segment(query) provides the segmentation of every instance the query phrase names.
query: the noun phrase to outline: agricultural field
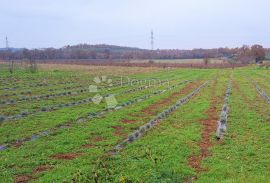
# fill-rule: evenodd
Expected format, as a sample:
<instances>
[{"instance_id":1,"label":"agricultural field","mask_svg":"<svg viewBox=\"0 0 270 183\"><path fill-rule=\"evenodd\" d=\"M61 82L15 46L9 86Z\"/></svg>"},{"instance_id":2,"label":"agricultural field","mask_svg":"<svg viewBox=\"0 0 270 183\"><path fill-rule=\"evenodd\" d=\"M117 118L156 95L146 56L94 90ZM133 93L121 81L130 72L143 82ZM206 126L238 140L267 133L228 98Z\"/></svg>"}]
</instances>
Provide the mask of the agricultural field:
<instances>
[{"instance_id":1,"label":"agricultural field","mask_svg":"<svg viewBox=\"0 0 270 183\"><path fill-rule=\"evenodd\" d=\"M154 59L153 61L156 63L172 63L189 64L204 64L204 59ZM221 59L209 59L209 64L221 64L226 62ZM132 60L129 62L134 63L146 63L150 61L148 60Z\"/></svg>"},{"instance_id":2,"label":"agricultural field","mask_svg":"<svg viewBox=\"0 0 270 183\"><path fill-rule=\"evenodd\" d=\"M6 183L39 182L144 182L154 183L199 182L270 182L270 70L253 66L231 69L188 69L180 68L176 69L102 66L84 66L47 64L39 65L39 70L35 74L21 68L10 74L6 66L0 63L0 182Z\"/></svg>"}]
</instances>

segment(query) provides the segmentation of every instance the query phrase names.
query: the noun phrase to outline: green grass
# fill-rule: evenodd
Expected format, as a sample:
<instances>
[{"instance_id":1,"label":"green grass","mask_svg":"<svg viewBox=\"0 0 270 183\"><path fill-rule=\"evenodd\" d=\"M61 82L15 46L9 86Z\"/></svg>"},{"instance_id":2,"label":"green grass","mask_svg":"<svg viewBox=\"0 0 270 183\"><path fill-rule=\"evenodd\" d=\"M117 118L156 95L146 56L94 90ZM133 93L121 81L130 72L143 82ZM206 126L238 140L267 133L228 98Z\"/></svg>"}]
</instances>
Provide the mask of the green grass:
<instances>
[{"instance_id":1,"label":"green grass","mask_svg":"<svg viewBox=\"0 0 270 183\"><path fill-rule=\"evenodd\" d=\"M270 182L270 147L269 143L270 125L269 121L270 107L258 94L254 86L246 76L252 77L265 91L269 93L269 71L253 67L234 69L179 69L167 70L151 73L143 73L129 76L130 78L142 80L154 78L162 80L170 80L171 86L185 80L196 80L192 88L184 89L191 84L184 84L163 93L125 107L117 111L109 112L97 118L90 119L83 123L75 123L78 118L85 117L90 112L100 111L107 107L104 101L99 105L89 103L48 112L39 112L19 120L5 121L0 124L0 145L8 143L21 138L29 137L36 133L53 128L66 123L73 124L68 128L59 128L47 136L23 143L19 148L12 147L0 152L0 182L13 182L19 176L31 176L30 182L92 182L96 179L100 182L179 182L187 181L208 182ZM22 95L5 97L1 95L10 92L19 93L26 90L31 90L34 96L51 93L48 89L54 89L52 93L63 92L65 86L76 86L80 84L86 87L93 82L94 75L85 72L81 73L69 71L41 71L33 74L23 70L17 71L12 75L5 70L0 70L1 88L19 86L13 91L0 90L0 100L16 99ZM222 107L227 84L230 78L232 72L232 93L229 104L230 108L228 123L228 130L222 142L218 144L215 139L215 131L210 133L212 145L209 149L211 156L204 157L200 165L208 171L197 173L189 164L189 157L201 153L198 143L204 139L201 134L203 127L199 121L210 118L205 112L214 104L210 103L215 96L221 99L216 105L218 117ZM153 118L157 114L175 103L179 98L183 97L207 80L210 80L209 84L204 88L186 104L178 109L139 139L133 143L129 144L114 156L108 154L118 143L123 141L130 134ZM67 103L90 97L94 95L86 92L68 96L56 97L48 100L42 99L38 101L25 101L12 105L0 104L0 115L6 115L17 114L26 109L30 111L45 106ZM117 96L118 103L123 103L140 96L149 94L156 90L163 90L168 86L158 86ZM102 95L122 92L139 86L119 86L101 92ZM73 81L69 84L58 84L49 86L27 87L31 84L41 83L45 78L48 83L58 83L62 81ZM52 158L57 154L79 154L76 158L70 160ZM33 171L42 165L50 166L50 169L39 172ZM120 135L115 135L115 126L121 129ZM123 123L123 119L137 121L133 123ZM83 148L85 144L90 144L92 148ZM117 81L119 76L109 76ZM151 106L152 114L146 111ZM175 95L175 93L183 90L185 92ZM197 177L196 181L193 177Z\"/></svg>"}]
</instances>

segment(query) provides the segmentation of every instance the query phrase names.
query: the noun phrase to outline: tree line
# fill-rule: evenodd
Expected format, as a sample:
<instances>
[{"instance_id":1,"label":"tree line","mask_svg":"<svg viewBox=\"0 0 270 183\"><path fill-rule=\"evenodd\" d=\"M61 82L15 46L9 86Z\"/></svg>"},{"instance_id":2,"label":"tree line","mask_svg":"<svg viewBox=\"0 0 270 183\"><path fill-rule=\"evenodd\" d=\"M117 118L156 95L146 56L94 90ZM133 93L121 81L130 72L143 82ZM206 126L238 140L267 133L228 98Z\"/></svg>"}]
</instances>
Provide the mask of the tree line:
<instances>
[{"instance_id":1,"label":"tree line","mask_svg":"<svg viewBox=\"0 0 270 183\"><path fill-rule=\"evenodd\" d=\"M2 50L0 52L0 59L5 60L19 60L23 59L34 60L65 59L91 59L95 60L100 59L111 60L115 60L119 59L123 60L140 59L185 59L216 58L220 58L237 62L242 63L246 63L259 62L265 59L266 54L270 50L264 48L260 45L247 46L247 45L237 48L226 48L204 49L183 50L177 49L164 49L150 50L135 48L117 46L109 45L94 45L81 44L73 46L66 46L62 48L57 49L53 48L39 49L23 49L14 51L10 49Z\"/></svg>"}]
</instances>

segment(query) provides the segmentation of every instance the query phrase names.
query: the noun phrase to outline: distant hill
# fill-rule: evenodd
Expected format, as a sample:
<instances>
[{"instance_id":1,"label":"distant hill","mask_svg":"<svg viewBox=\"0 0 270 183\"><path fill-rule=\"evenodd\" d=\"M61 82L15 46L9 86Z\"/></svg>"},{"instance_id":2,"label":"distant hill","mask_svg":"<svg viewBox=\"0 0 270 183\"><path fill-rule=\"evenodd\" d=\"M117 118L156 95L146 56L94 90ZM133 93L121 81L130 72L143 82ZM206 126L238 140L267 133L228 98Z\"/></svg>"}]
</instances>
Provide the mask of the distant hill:
<instances>
[{"instance_id":1,"label":"distant hill","mask_svg":"<svg viewBox=\"0 0 270 183\"><path fill-rule=\"evenodd\" d=\"M93 45L83 44L79 44L77 45L72 45L74 46L67 45L69 46L65 46L61 49L66 50L81 50L92 51L101 52L108 51L108 50L113 52L117 52L134 51L141 51L145 49L142 49L134 47L129 47L121 46L111 45L103 44Z\"/></svg>"},{"instance_id":2,"label":"distant hill","mask_svg":"<svg viewBox=\"0 0 270 183\"><path fill-rule=\"evenodd\" d=\"M9 50L11 50L13 52L20 51L24 49L25 48L9 48ZM0 51L4 51L8 49L6 48L0 48Z\"/></svg>"},{"instance_id":3,"label":"distant hill","mask_svg":"<svg viewBox=\"0 0 270 183\"><path fill-rule=\"evenodd\" d=\"M0 48L0 58L12 57L15 59L21 59L27 57L31 57L37 59L77 59L106 60L113 61L124 60L129 61L132 59L191 59L214 58L232 58L236 55L246 62L253 61L258 55L251 56L251 54L258 53L262 54L262 51L266 51L267 58L270 59L270 49L265 49L259 45L253 45L253 47L248 46L244 46L239 48L224 48L202 49L183 50L179 49L155 49L157 50L142 49L134 47L118 46L114 45L100 44L95 45L83 44L76 45L68 45L61 48L46 48L34 49L22 51L22 48L9 48L13 51L12 55L9 55L5 52L6 48Z\"/></svg>"}]
</instances>

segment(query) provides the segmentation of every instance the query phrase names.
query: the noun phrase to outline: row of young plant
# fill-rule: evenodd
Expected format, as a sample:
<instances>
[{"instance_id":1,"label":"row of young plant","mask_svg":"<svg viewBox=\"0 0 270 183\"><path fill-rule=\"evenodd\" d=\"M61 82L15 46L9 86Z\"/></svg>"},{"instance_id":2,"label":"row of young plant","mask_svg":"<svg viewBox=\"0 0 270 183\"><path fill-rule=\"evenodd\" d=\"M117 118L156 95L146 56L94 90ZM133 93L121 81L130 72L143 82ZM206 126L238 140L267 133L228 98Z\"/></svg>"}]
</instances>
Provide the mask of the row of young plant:
<instances>
[{"instance_id":1,"label":"row of young plant","mask_svg":"<svg viewBox=\"0 0 270 183\"><path fill-rule=\"evenodd\" d=\"M187 83L191 83L195 81L189 80L185 80L181 82L172 86L168 87L163 90L159 90L155 91L150 94L145 94L147 95L142 96L129 100L128 101L123 103L119 105L113 109L105 109L98 112L93 112L89 114L88 118L93 118L101 116L107 111L110 110L118 110L124 107L131 105L135 103L140 102L156 95L158 95L164 93L173 89L174 89L179 86Z\"/></svg>"},{"instance_id":2,"label":"row of young plant","mask_svg":"<svg viewBox=\"0 0 270 183\"><path fill-rule=\"evenodd\" d=\"M256 75L261 78L264 78L262 79L266 80L266 82L270 83L270 76L265 74L259 73L255 71L253 71L252 75Z\"/></svg>"},{"instance_id":3,"label":"row of young plant","mask_svg":"<svg viewBox=\"0 0 270 183\"><path fill-rule=\"evenodd\" d=\"M159 90L155 91L150 94L142 95L144 96L137 97L121 104L114 108L106 108L96 112L90 112L86 117L82 117L78 119L75 123L70 121L65 122L50 129L37 133L33 134L31 137L27 137L15 140L15 141L8 142L4 145L0 145L0 151L5 150L17 144L22 144L29 141L33 141L43 136L46 136L51 134L55 132L59 129L68 128L70 128L79 123L87 122L90 119L96 118L105 115L106 113L116 111L133 104L141 102L147 99L152 97L166 92L176 88L177 87L184 84L195 82L191 80L184 80L172 86L168 87L163 90Z\"/></svg>"},{"instance_id":4,"label":"row of young plant","mask_svg":"<svg viewBox=\"0 0 270 183\"><path fill-rule=\"evenodd\" d=\"M94 103L95 103L97 99L92 97L88 98L76 101L63 104L60 104L52 106L45 106L40 108L40 109L32 111L25 110L20 113L20 114L9 116L0 115L0 122L8 121L11 120L15 120L23 118L28 116L31 115L41 112L49 112L49 111L61 109L65 107L71 107L79 105L93 102ZM143 90L149 88L147 87L140 87L136 89L127 90L129 93L138 91ZM125 93L127 92L121 92L114 95L115 96L120 95ZM103 97L107 97L111 95L110 94L108 94ZM67 92L70 93L71 95L71 92ZM85 91L84 89L83 92ZM61 95L63 95L62 93Z\"/></svg>"},{"instance_id":5,"label":"row of young plant","mask_svg":"<svg viewBox=\"0 0 270 183\"><path fill-rule=\"evenodd\" d=\"M0 77L0 81L3 82L7 81L8 80L10 82L16 82L20 81L20 79L11 77Z\"/></svg>"},{"instance_id":6,"label":"row of young plant","mask_svg":"<svg viewBox=\"0 0 270 183\"><path fill-rule=\"evenodd\" d=\"M64 96L75 95L87 92L89 91L89 89L80 85L81 86L78 86L79 89L74 90L70 91L66 91L58 93L51 94L47 94L34 96L28 97L30 96L24 96L17 99L12 99L4 100L0 101L0 104L7 105L14 104L25 101L32 101L46 99L50 99L59 97ZM136 88L131 89L121 93L120 91L120 94L124 94L126 93L133 92L148 88L147 84L146 86L143 86ZM29 91L25 91L27 92L21 92L21 94L27 94L29 95L33 92ZM162 81L161 80L160 85L166 82L169 82L167 81ZM120 85L119 83L115 85L112 87L116 87ZM128 83L122 83L123 86L127 84ZM100 89L104 89L108 87L106 86L102 88Z\"/></svg>"},{"instance_id":7,"label":"row of young plant","mask_svg":"<svg viewBox=\"0 0 270 183\"><path fill-rule=\"evenodd\" d=\"M81 93L87 92L89 90L85 89L76 89L78 90L66 91L58 93L46 94L42 95L30 96L23 96L17 99L12 99L4 100L0 101L0 104L11 105L9 104L14 104L25 101L33 101L37 100L38 101L44 99L50 99L59 97L64 96L75 95ZM77 88L86 88L81 86L74 86ZM29 95L33 92L29 91L26 93Z\"/></svg>"},{"instance_id":8,"label":"row of young plant","mask_svg":"<svg viewBox=\"0 0 270 183\"><path fill-rule=\"evenodd\" d=\"M229 80L227 86L226 92L225 95L224 104L222 108L221 115L220 113L220 118L218 122L216 133L216 137L218 141L219 140L225 135L227 129L227 125L229 109L229 99L232 93L231 82L231 80Z\"/></svg>"},{"instance_id":9,"label":"row of young plant","mask_svg":"<svg viewBox=\"0 0 270 183\"><path fill-rule=\"evenodd\" d=\"M116 153L116 151L123 149L126 145L133 142L143 136L148 131L154 127L164 119L168 117L169 115L182 106L190 101L190 99L201 91L209 82L210 81L207 81L201 85L193 91L184 97L178 100L176 103L160 113L152 119L142 126L140 127L127 137L124 141L120 143L116 146L115 147L113 151Z\"/></svg>"},{"instance_id":10,"label":"row of young plant","mask_svg":"<svg viewBox=\"0 0 270 183\"><path fill-rule=\"evenodd\" d=\"M261 98L264 98L269 105L270 103L270 98L266 92L253 80L251 80L256 88L257 92L263 97Z\"/></svg>"},{"instance_id":11,"label":"row of young plant","mask_svg":"<svg viewBox=\"0 0 270 183\"><path fill-rule=\"evenodd\" d=\"M22 88L26 88L39 87L43 87L54 86L58 85L71 84L75 84L75 82L68 81L66 82L49 83L40 83L30 84L26 86L18 86L8 87L0 88L0 90L16 90Z\"/></svg>"},{"instance_id":12,"label":"row of young plant","mask_svg":"<svg viewBox=\"0 0 270 183\"><path fill-rule=\"evenodd\" d=\"M30 90L25 90L27 91L23 91L15 93L5 93L0 95L0 99L2 97L19 96L21 98L28 97L28 95L32 95L33 92ZM68 90L78 88L84 87L80 84L79 85L71 86L67 86L61 89L65 90ZM48 88L47 90L50 92L58 91L60 89L58 88ZM14 99L9 99L12 100L13 100L14 103L12 103L12 101L7 101L9 100L4 101L1 101L0 105L1 103L5 103L7 102L11 104L17 103L16 102L16 100Z\"/></svg>"},{"instance_id":13,"label":"row of young plant","mask_svg":"<svg viewBox=\"0 0 270 183\"><path fill-rule=\"evenodd\" d=\"M1 87L8 88L13 88L9 86L13 86L16 85L22 82L22 80L18 79L11 78L5 77L7 78L0 78L0 83L1 81L0 87L3 88ZM35 79L30 79L30 81L32 81Z\"/></svg>"},{"instance_id":14,"label":"row of young plant","mask_svg":"<svg viewBox=\"0 0 270 183\"><path fill-rule=\"evenodd\" d=\"M144 80L135 79L133 80L124 82L120 80L116 81L118 82L114 84L110 86L110 85L105 86L101 86L100 89L103 90L101 89L106 89L114 87L123 86L130 86L132 84L134 86L138 84L140 85L149 83L153 80L152 79L148 79ZM158 78L159 82L158 84L162 84L166 82L169 82L169 80L159 80ZM136 81L133 83L131 82Z\"/></svg>"},{"instance_id":15,"label":"row of young plant","mask_svg":"<svg viewBox=\"0 0 270 183\"><path fill-rule=\"evenodd\" d=\"M33 91L29 90L25 90L27 91L22 91L18 93L5 93L1 95L0 94L0 98L3 97L18 96L21 98L17 99L9 99L0 101L0 104L16 104L16 102L20 101L24 101L37 100L52 97L56 97L60 96L71 95L71 92L75 92L77 91L65 91L60 93L54 94L45 94L41 96L34 96L30 97L27 95L31 95ZM84 93L85 92L89 90L85 87L81 85L77 85L75 86L68 86L63 88L64 90L75 89L75 88L79 91L76 92L80 92L83 93L79 90L83 90ZM115 84L112 85L114 86L104 86L98 87L102 90L105 90L109 88L121 86L125 86L130 83L126 82L122 82L124 83L119 82ZM56 88L54 89L51 88L47 90L51 92L56 91L60 90ZM164 82L166 81L161 81Z\"/></svg>"}]
</instances>

